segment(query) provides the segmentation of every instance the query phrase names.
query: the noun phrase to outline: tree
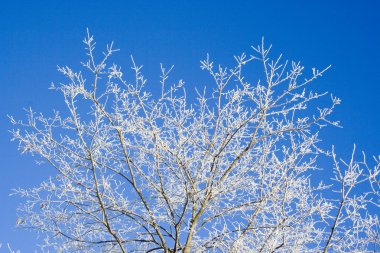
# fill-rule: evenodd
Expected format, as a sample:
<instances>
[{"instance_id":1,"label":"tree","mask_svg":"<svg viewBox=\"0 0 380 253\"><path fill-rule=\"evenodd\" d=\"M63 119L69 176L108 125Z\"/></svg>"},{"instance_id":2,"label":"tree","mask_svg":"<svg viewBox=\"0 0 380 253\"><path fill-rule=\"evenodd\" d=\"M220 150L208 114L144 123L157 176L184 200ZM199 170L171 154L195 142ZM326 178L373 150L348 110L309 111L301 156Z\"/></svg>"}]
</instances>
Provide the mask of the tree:
<instances>
[{"instance_id":1,"label":"tree","mask_svg":"<svg viewBox=\"0 0 380 253\"><path fill-rule=\"evenodd\" d=\"M236 63L233 68L215 67L209 57L201 62L201 69L209 72L214 84L197 93L196 98L187 97L183 80L168 86L167 81L171 70L161 66L160 92L150 93L140 67L132 60L133 77L129 82L118 65L107 65L110 57L116 51L112 44L108 46L101 61L96 63L94 55L95 42L89 34L84 40L88 56L83 72L76 72L67 66L57 68L69 81L51 88L62 93L67 110L62 114L56 111L52 116L47 117L30 110L26 121L11 119L16 128L12 133L22 152L36 155L57 171L55 175L31 189L16 189L15 193L27 199L20 209L19 226L34 229L45 234L44 247L60 252L315 252L366 252L379 250L379 219L374 214L379 206L379 159L371 169L365 161L355 162L355 151L348 162L336 158L335 152L324 149L318 136L319 130L328 125L339 126L338 122L330 119L333 109L341 100L332 96L330 106L320 107L327 93L320 94L308 90L311 83L325 72L313 68L310 77L303 78L304 68L298 63L269 58L270 47L254 46L252 55L243 54L235 57ZM245 65L258 62L263 70L258 82L249 82L244 77ZM326 165L326 158L333 162L322 170L321 165ZM321 169L325 175L323 183L319 178Z\"/></svg>"}]
</instances>

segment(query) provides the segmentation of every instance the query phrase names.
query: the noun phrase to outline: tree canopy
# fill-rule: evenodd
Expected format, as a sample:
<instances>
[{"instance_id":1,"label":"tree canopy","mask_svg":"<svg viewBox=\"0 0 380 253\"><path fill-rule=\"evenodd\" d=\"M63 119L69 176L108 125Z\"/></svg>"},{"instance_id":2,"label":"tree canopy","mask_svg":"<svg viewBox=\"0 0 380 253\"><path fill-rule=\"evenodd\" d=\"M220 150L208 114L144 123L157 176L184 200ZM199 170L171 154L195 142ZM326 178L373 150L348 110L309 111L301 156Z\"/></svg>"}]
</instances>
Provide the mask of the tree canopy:
<instances>
[{"instance_id":1,"label":"tree canopy","mask_svg":"<svg viewBox=\"0 0 380 253\"><path fill-rule=\"evenodd\" d=\"M57 68L66 78L67 82L50 87L62 94L67 110L46 116L30 109L25 120L10 119L14 125L13 140L18 141L21 152L35 155L56 170L56 174L32 189L16 189L14 193L26 198L19 210L18 226L39 231L45 236L42 247L60 252L337 252L373 252L379 250L379 222L377 214L379 205L379 159L374 158L374 166L368 166L365 157L359 163L355 159L355 148L348 161L337 158L333 148L329 150L323 147L319 134L320 129L329 125L339 127L339 122L331 118L334 108L340 103L339 99L327 93L316 93L309 86L328 69L312 69L308 75L299 62L282 60L281 56L273 59L270 55L271 46L266 47L264 41L251 52L234 57L234 66L228 68L215 64L208 55L201 63L201 69L210 73L209 84L194 97L187 95L183 79L170 85L168 80L173 67L167 68L161 64L160 84L148 84L142 73L142 68L131 58L133 74L125 73L117 64L109 64L111 55L116 51L111 42L100 61L96 61L94 56L95 44L93 37L89 34L84 40L88 59L82 63L84 69L76 71L67 66ZM252 71L257 71L257 80L250 80ZM260 68L248 68L255 61ZM331 97L331 103L325 104L325 96ZM326 175L323 179L316 177L322 171Z\"/></svg>"}]
</instances>

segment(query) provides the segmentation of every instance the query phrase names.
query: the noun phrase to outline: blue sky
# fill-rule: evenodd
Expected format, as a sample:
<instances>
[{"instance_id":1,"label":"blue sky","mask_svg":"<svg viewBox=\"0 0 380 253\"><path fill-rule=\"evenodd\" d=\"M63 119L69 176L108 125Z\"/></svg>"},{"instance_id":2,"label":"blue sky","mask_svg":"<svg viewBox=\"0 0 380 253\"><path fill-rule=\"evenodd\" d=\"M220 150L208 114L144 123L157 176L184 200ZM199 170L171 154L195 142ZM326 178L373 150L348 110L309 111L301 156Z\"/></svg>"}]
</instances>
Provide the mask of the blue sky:
<instances>
[{"instance_id":1,"label":"blue sky","mask_svg":"<svg viewBox=\"0 0 380 253\"><path fill-rule=\"evenodd\" d=\"M189 87L204 84L205 76L199 69L199 62L208 52L215 61L226 64L231 63L234 55L250 51L250 46L259 44L262 36L273 45L275 54L284 53L285 58L299 60L308 68L315 67L322 68L331 64L333 68L313 87L319 91L329 91L342 99L342 103L336 110L335 117L341 121L344 129L330 128L321 133L328 145L334 144L339 155L348 156L354 143L369 156L380 154L380 104L380 3L376 1L295 1L173 1L108 1L88 1L2 1L0 11L0 154L1 158L0 191L0 243L8 242L25 252L31 252L35 245L35 234L15 229L16 214L15 210L20 199L8 196L12 188L34 186L50 174L49 168L35 165L33 157L21 156L17 150L17 144L9 142L11 137L8 131L12 128L6 114L20 118L24 115L23 108L32 107L37 111L48 113L54 108L62 107L59 94L47 89L51 83L63 80L56 70L56 65L67 65L77 67L84 56L82 40L87 26L95 36L99 49L112 40L121 50L112 60L128 68L130 54L134 55L135 60L144 66L144 73L150 83L159 81L159 63L175 66L175 77L184 79Z\"/></svg>"}]
</instances>

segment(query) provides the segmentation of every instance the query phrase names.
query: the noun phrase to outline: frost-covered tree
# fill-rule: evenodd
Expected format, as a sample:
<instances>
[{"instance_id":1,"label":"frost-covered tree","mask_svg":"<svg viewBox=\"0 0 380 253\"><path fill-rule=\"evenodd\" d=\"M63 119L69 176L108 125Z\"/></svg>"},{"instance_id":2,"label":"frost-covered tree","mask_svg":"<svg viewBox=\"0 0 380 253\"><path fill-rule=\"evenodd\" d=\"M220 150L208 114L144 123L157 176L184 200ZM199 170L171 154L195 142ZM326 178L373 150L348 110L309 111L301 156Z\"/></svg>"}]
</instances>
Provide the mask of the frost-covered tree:
<instances>
[{"instance_id":1,"label":"frost-covered tree","mask_svg":"<svg viewBox=\"0 0 380 253\"><path fill-rule=\"evenodd\" d=\"M84 41L89 59L83 63L83 71L75 71L68 67L57 68L67 79L66 83L50 86L62 94L67 109L47 117L30 110L25 121L10 119L14 125L13 140L18 141L21 153L32 153L57 171L51 177L32 189L17 189L14 193L26 198L20 209L17 225L44 233L43 249L58 252L368 252L379 251L379 221L376 215L380 203L379 158L370 169L364 158L361 163L354 160L355 151L347 161L336 158L334 151L324 149L317 134L326 125L340 126L338 122L331 119L332 110L341 100L332 96L327 106L323 106L327 93L320 94L310 91L309 85L326 71L313 69L308 77L303 76L304 68L297 62L282 61L281 56L272 60L264 43L252 49L252 54L236 56L234 66L230 68L215 65L208 56L201 63L201 69L210 73L209 85L187 98L183 80L169 86L168 78L172 68L167 69L161 65L160 84L147 85L140 66L132 59L132 74L124 73L116 64L108 64L110 56L116 51L110 44L100 61L95 61L93 36L88 35ZM250 71L255 71L257 80L250 81L243 76L253 76ZM245 66L254 62L259 66L248 71Z\"/></svg>"}]
</instances>

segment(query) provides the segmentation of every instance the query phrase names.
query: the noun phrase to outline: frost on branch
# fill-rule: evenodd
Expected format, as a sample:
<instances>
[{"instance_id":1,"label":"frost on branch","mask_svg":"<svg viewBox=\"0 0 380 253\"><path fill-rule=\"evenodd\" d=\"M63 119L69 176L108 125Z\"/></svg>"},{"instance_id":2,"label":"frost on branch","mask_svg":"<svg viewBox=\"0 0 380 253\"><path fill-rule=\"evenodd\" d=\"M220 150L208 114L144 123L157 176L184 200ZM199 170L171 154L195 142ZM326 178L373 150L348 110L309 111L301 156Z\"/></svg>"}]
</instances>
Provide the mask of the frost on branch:
<instances>
[{"instance_id":1,"label":"frost on branch","mask_svg":"<svg viewBox=\"0 0 380 253\"><path fill-rule=\"evenodd\" d=\"M283 61L281 57L270 59L270 47L266 48L264 42L250 53L235 57L235 67L227 68L213 63L209 56L201 62L201 69L208 72L213 83L197 93L197 97L187 97L183 79L169 85L169 76L173 68L161 65L160 81L157 87L149 87L142 73L142 68L131 58L133 75L124 72L120 66L107 61L116 50L110 44L99 62L94 59L95 43L90 34L84 41L88 58L83 64L84 71L76 71L67 66L57 68L67 79L66 83L50 87L62 94L67 109L47 117L30 109L26 121L11 120L14 125L13 140L18 141L21 152L33 154L56 170L56 174L32 189L17 189L13 192L27 199L19 210L20 219L19 226L36 230L45 235L42 248L59 252L312 252L371 252L379 249L379 221L376 213L380 204L379 165L370 168L365 161L355 162L353 153L349 162L338 159L333 151L322 150L317 131L328 125L339 126L339 122L331 118L331 114L340 100L332 95L330 105L324 106L321 98L328 94L310 91L309 85L327 70L312 69L304 78L304 67L298 62ZM254 61L259 67L252 70L263 72L261 80L247 80L244 74ZM327 176L323 183L313 175L322 169Z\"/></svg>"}]
</instances>

